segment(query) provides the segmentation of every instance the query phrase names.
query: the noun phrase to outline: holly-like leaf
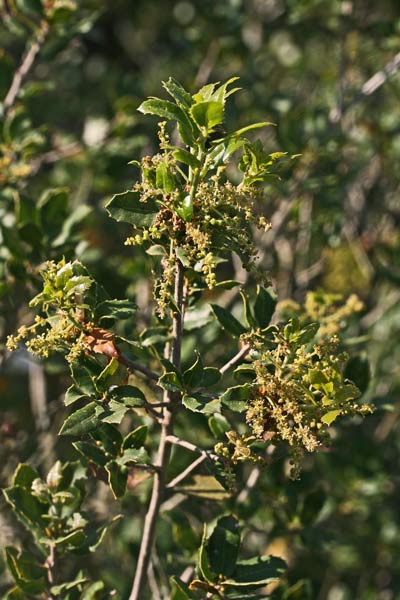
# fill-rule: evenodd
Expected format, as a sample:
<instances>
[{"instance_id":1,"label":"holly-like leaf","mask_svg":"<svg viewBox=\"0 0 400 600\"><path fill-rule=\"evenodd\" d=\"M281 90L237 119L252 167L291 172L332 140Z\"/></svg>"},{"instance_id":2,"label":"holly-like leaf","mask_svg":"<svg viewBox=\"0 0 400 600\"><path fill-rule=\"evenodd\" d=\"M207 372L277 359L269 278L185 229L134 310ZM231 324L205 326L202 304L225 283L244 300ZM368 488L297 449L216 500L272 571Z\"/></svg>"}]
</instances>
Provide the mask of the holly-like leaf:
<instances>
[{"instance_id":1,"label":"holly-like leaf","mask_svg":"<svg viewBox=\"0 0 400 600\"><path fill-rule=\"evenodd\" d=\"M41 528L44 524L42 515L43 509L43 505L31 494L29 490L19 486L15 486L4 489L3 492L6 501L11 505L19 520L30 529L34 529Z\"/></svg>"},{"instance_id":2,"label":"holly-like leaf","mask_svg":"<svg viewBox=\"0 0 400 600\"><path fill-rule=\"evenodd\" d=\"M263 329L269 325L275 309L277 301L271 290L268 290L262 287L258 287L256 299L254 305L254 315L256 320L259 327Z\"/></svg>"},{"instance_id":3,"label":"holly-like leaf","mask_svg":"<svg viewBox=\"0 0 400 600\"><path fill-rule=\"evenodd\" d=\"M144 425L138 427L126 436L123 441L122 448L125 450L130 448L137 449L142 447L145 443L148 431L148 427Z\"/></svg>"},{"instance_id":4,"label":"holly-like leaf","mask_svg":"<svg viewBox=\"0 0 400 600\"><path fill-rule=\"evenodd\" d=\"M239 529L239 523L233 516L229 515L220 518L217 523L209 539L206 547L210 565L212 570L216 573L225 577L229 577L234 573L241 539Z\"/></svg>"},{"instance_id":5,"label":"holly-like leaf","mask_svg":"<svg viewBox=\"0 0 400 600\"><path fill-rule=\"evenodd\" d=\"M193 126L186 112L179 106L169 101L156 98L150 98L142 103L137 110L145 114L152 114L168 120L175 121L178 125L180 134L185 145L191 146L193 142Z\"/></svg>"},{"instance_id":6,"label":"holly-like leaf","mask_svg":"<svg viewBox=\"0 0 400 600\"><path fill-rule=\"evenodd\" d=\"M190 112L193 118L199 126L204 130L204 134L206 135L212 131L215 126L221 124L224 118L224 107L222 102L210 100L208 101L198 102L191 107Z\"/></svg>"},{"instance_id":7,"label":"holly-like leaf","mask_svg":"<svg viewBox=\"0 0 400 600\"><path fill-rule=\"evenodd\" d=\"M215 304L211 304L211 307L216 317L223 328L229 333L235 337L239 337L241 335L246 332L246 328L227 310Z\"/></svg>"},{"instance_id":8,"label":"holly-like leaf","mask_svg":"<svg viewBox=\"0 0 400 600\"><path fill-rule=\"evenodd\" d=\"M146 401L145 397L142 391L138 388L134 386L128 385L123 385L116 387L112 388L108 395L110 399L120 403L129 408L141 407L145 405Z\"/></svg>"},{"instance_id":9,"label":"holly-like leaf","mask_svg":"<svg viewBox=\"0 0 400 600\"><path fill-rule=\"evenodd\" d=\"M34 468L27 464L19 464L16 469L13 479L13 486L19 486L28 490L30 490L33 481L39 477L38 472Z\"/></svg>"},{"instance_id":10,"label":"holly-like leaf","mask_svg":"<svg viewBox=\"0 0 400 600\"><path fill-rule=\"evenodd\" d=\"M189 108L192 103L192 98L190 93L186 91L180 83L176 80L171 77L165 82L163 80L162 84L164 88L173 98L177 104L183 108Z\"/></svg>"},{"instance_id":11,"label":"holly-like leaf","mask_svg":"<svg viewBox=\"0 0 400 600\"><path fill-rule=\"evenodd\" d=\"M102 415L105 411L98 403L93 401L82 408L76 411L67 418L64 423L59 432L59 435L68 435L79 436L87 434L96 429L99 424Z\"/></svg>"},{"instance_id":12,"label":"holly-like leaf","mask_svg":"<svg viewBox=\"0 0 400 600\"><path fill-rule=\"evenodd\" d=\"M220 410L220 402L217 398L212 399L199 393L184 394L182 398L182 403L185 407L193 412L197 412L205 414L212 414Z\"/></svg>"},{"instance_id":13,"label":"holly-like leaf","mask_svg":"<svg viewBox=\"0 0 400 600\"><path fill-rule=\"evenodd\" d=\"M112 318L113 319L123 320L126 319L131 318L137 309L137 305L133 301L125 299L114 299L112 300L106 300L97 305L95 311L95 318L99 320Z\"/></svg>"},{"instance_id":14,"label":"holly-like leaf","mask_svg":"<svg viewBox=\"0 0 400 600\"><path fill-rule=\"evenodd\" d=\"M280 558L272 556L261 556L252 558L248 560L237 563L236 568L232 576L224 581L224 586L228 586L239 587L243 586L248 587L258 587L263 586L278 580L283 576L287 568L286 563Z\"/></svg>"},{"instance_id":15,"label":"holly-like leaf","mask_svg":"<svg viewBox=\"0 0 400 600\"><path fill-rule=\"evenodd\" d=\"M98 466L104 467L107 462L108 462L109 458L103 450L97 446L88 442L82 441L74 442L73 445L77 451L81 454L84 459Z\"/></svg>"},{"instance_id":16,"label":"holly-like leaf","mask_svg":"<svg viewBox=\"0 0 400 600\"><path fill-rule=\"evenodd\" d=\"M199 387L202 383L204 370L202 360L200 354L197 354L197 358L190 368L186 370L183 374L183 380L184 384L190 388L194 388Z\"/></svg>"},{"instance_id":17,"label":"holly-like leaf","mask_svg":"<svg viewBox=\"0 0 400 600\"><path fill-rule=\"evenodd\" d=\"M74 385L71 385L67 390L64 397L64 402L65 406L68 406L85 397L85 394ZM92 389L92 382L91 384L90 383Z\"/></svg>"},{"instance_id":18,"label":"holly-like leaf","mask_svg":"<svg viewBox=\"0 0 400 600\"><path fill-rule=\"evenodd\" d=\"M154 200L149 199L145 202L140 201L140 193L136 191L131 190L118 194L114 195L105 207L110 216L117 221L127 222L137 227L149 227L153 224L159 209L157 204Z\"/></svg>"},{"instance_id":19,"label":"holly-like leaf","mask_svg":"<svg viewBox=\"0 0 400 600\"><path fill-rule=\"evenodd\" d=\"M159 378L158 383L164 390L175 392L184 391L184 387L180 377L176 372L166 372Z\"/></svg>"},{"instance_id":20,"label":"holly-like leaf","mask_svg":"<svg viewBox=\"0 0 400 600\"><path fill-rule=\"evenodd\" d=\"M229 388L221 395L220 400L222 404L226 406L230 409L235 412L242 412L246 410L247 406L247 402L249 398L251 389L251 385L246 383L242 385L236 386Z\"/></svg>"},{"instance_id":21,"label":"holly-like leaf","mask_svg":"<svg viewBox=\"0 0 400 600\"><path fill-rule=\"evenodd\" d=\"M106 464L105 468L108 474L108 482L115 498L118 498L123 496L125 492L128 474L128 469L124 465L120 466L117 462L113 460Z\"/></svg>"},{"instance_id":22,"label":"holly-like leaf","mask_svg":"<svg viewBox=\"0 0 400 600\"><path fill-rule=\"evenodd\" d=\"M38 564L34 557L27 552L20 552L14 547L9 546L5 548L5 552L7 565L14 579L23 592L27 594L41 594L46 589L46 570L43 566Z\"/></svg>"},{"instance_id":23,"label":"holly-like leaf","mask_svg":"<svg viewBox=\"0 0 400 600\"><path fill-rule=\"evenodd\" d=\"M217 576L212 570L209 559L207 551L207 541L208 543L206 525L204 525L203 535L201 544L199 552L198 565L199 570L201 574L206 581L210 583L217 583Z\"/></svg>"}]
</instances>

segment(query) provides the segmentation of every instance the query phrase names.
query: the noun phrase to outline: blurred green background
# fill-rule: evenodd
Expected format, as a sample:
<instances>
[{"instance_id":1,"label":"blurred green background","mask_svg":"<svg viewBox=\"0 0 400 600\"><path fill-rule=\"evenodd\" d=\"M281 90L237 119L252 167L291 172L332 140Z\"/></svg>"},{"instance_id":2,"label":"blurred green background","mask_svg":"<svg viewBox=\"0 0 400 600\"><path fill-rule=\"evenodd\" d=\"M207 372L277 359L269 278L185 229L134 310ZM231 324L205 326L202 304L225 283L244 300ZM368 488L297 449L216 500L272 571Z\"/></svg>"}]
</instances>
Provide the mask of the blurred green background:
<instances>
[{"instance_id":1,"label":"blurred green background","mask_svg":"<svg viewBox=\"0 0 400 600\"><path fill-rule=\"evenodd\" d=\"M368 354L373 375L367 393L377 410L361 424L349 422L337 429L331 450L307 461L301 481L290 483L280 462L263 474L251 495L235 509L249 524L246 544L262 552L267 548L285 556L290 564L288 598L320 600L400 600L400 479L399 475L400 307L400 88L400 6L398 0L274 0L90 1L54 0L60 10L12 109L2 116L0 146L0 297L1 368L0 481L6 486L15 467L22 459L47 470L56 457L76 458L68 442L56 440L68 376L62 362L52 358L43 365L32 363L23 350L11 356L3 350L6 336L31 318L26 304L39 288L34 268L47 258L79 257L115 297L134 297L145 315L149 310L149 277L144 253L122 246L129 229L110 221L103 207L111 195L132 187L137 171L127 162L155 151L157 120L137 114L136 108L145 97L160 94L160 81L172 76L189 89L238 75L242 91L234 96L227 113L226 130L255 121L273 121L278 126L266 129L261 138L268 149L302 154L279 180L266 188L264 211L273 229L259 239L261 260L271 275L280 299L302 300L307 289L320 289L346 297L356 292L366 305L360 318L350 324L348 350ZM137 553L146 484L140 485L124 500L123 509L127 516L92 560L91 568L124 596L129 588L132 557ZM37 0L0 1L0 98L5 98L27 45L39 27ZM163 517L161 555L180 544L182 569L198 546L198 533L186 526L173 511ZM102 484L91 492L88 507L97 514L109 516L118 511ZM0 546L22 532L4 504L0 513ZM209 499L202 507L203 519L215 515L217 510ZM188 422L208 442L205 427L192 416ZM57 211L49 210L48 195L57 195ZM6 590L8 578L3 572L0 587Z\"/></svg>"}]
</instances>

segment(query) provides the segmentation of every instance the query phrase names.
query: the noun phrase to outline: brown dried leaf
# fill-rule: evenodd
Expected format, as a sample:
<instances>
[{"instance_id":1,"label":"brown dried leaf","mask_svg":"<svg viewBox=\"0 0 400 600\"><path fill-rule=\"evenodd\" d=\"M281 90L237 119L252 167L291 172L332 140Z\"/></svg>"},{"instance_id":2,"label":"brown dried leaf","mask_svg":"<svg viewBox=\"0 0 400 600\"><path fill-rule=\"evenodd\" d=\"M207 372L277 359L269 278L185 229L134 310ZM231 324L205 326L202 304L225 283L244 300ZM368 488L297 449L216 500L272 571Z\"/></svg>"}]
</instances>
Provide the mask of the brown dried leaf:
<instances>
[{"instance_id":1,"label":"brown dried leaf","mask_svg":"<svg viewBox=\"0 0 400 600\"><path fill-rule=\"evenodd\" d=\"M120 356L120 352L114 341L114 335L110 332L104 329L98 328L92 328L90 335L84 336L83 342L84 346L89 350L96 353L102 354L110 358L117 358Z\"/></svg>"}]
</instances>

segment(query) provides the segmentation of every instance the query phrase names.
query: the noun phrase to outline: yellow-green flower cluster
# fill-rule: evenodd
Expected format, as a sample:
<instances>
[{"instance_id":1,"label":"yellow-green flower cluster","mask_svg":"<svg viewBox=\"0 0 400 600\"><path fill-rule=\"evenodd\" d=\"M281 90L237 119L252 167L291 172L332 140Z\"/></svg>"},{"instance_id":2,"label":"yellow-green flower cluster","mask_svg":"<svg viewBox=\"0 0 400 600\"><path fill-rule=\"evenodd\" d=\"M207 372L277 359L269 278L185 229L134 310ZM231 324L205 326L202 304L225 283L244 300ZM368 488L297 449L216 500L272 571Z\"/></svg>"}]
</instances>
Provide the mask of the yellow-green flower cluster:
<instances>
[{"instance_id":1,"label":"yellow-green flower cluster","mask_svg":"<svg viewBox=\"0 0 400 600\"><path fill-rule=\"evenodd\" d=\"M207 286L211 289L216 283L215 269L222 258L231 252L237 253L246 269L255 272L262 279L262 274L257 272L256 262L257 254L253 239L252 226L268 231L270 225L262 215L257 215L255 208L260 193L255 187L240 185L236 186L223 178L223 169L208 179L199 181L192 199L191 213L185 216L180 208L184 197L189 198L190 188L181 183L174 185L179 175L179 168L173 158L164 154L157 154L152 157L144 157L141 162L142 180L133 189L140 193L140 199L143 204L156 201L160 207L158 213L150 227L135 227L134 234L125 241L127 245L155 244L163 247L167 255L179 247L179 255L185 266L203 274ZM170 274L164 263L160 283L156 284L156 290L163 293L159 297L159 312L164 313L165 307L165 290L169 288L171 280ZM161 184L157 176L160 165L165 169L163 183L170 176L170 187L166 184L168 191L159 187Z\"/></svg>"},{"instance_id":2,"label":"yellow-green flower cluster","mask_svg":"<svg viewBox=\"0 0 400 600\"><path fill-rule=\"evenodd\" d=\"M314 452L329 443L329 427L339 416L360 414L364 414L371 411L370 407L356 402L360 394L358 389L352 382L344 380L342 373L347 356L338 349L339 339L335 337L315 343L300 343L301 331L296 339L292 333L292 340L283 327L276 327L273 343L260 348L260 342L257 343L258 358L253 362L256 377L246 415L246 419L256 439L275 442L284 441L288 443L291 456L293 478L298 476L300 460L304 452Z\"/></svg>"}]
</instances>

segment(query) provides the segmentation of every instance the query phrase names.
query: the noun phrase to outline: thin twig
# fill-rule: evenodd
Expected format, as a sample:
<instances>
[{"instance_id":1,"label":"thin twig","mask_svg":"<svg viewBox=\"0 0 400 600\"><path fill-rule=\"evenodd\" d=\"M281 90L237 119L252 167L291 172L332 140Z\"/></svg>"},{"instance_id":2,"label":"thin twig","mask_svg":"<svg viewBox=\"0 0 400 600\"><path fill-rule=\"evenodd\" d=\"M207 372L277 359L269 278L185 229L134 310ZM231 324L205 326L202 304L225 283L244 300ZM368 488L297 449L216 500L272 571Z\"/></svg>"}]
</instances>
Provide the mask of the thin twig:
<instances>
[{"instance_id":1,"label":"thin twig","mask_svg":"<svg viewBox=\"0 0 400 600\"><path fill-rule=\"evenodd\" d=\"M26 52L24 57L19 67L15 73L10 87L3 102L3 109L5 114L9 111L14 104L24 81L32 67L39 52L49 32L49 26L47 21L42 21L35 38L30 47Z\"/></svg>"},{"instance_id":2,"label":"thin twig","mask_svg":"<svg viewBox=\"0 0 400 600\"><path fill-rule=\"evenodd\" d=\"M214 461L219 461L220 457L216 454L211 451L203 449L188 441L181 439L174 435L170 435L166 438L168 443L180 446L190 451L195 452L210 459Z\"/></svg>"},{"instance_id":3,"label":"thin twig","mask_svg":"<svg viewBox=\"0 0 400 600\"><path fill-rule=\"evenodd\" d=\"M241 348L236 355L227 362L224 366L220 368L220 373L222 374L226 373L229 369L236 365L242 358L246 356L250 349L250 345L247 344Z\"/></svg>"},{"instance_id":4,"label":"thin twig","mask_svg":"<svg viewBox=\"0 0 400 600\"><path fill-rule=\"evenodd\" d=\"M120 354L117 360L122 364L132 370L140 372L145 375L149 378L157 382L160 376L147 367L136 362L131 360L124 355Z\"/></svg>"},{"instance_id":5,"label":"thin twig","mask_svg":"<svg viewBox=\"0 0 400 600\"><path fill-rule=\"evenodd\" d=\"M166 488L170 489L175 487L197 468L198 466L208 458L208 456L204 454L205 455L201 455L194 461L183 471L167 484Z\"/></svg>"},{"instance_id":6,"label":"thin twig","mask_svg":"<svg viewBox=\"0 0 400 600\"><path fill-rule=\"evenodd\" d=\"M146 577L155 535L155 526L159 513L166 485L166 468L168 464L170 453L170 446L167 440L172 431L173 425L173 406L178 397L172 392L165 392L164 399L168 406L164 408L159 445L155 464L158 469L154 474L151 498L145 519L141 544L136 571L129 600L138 600L142 597L146 582ZM182 323L184 268L180 261L176 259L176 270L175 277L173 321L172 326L173 334L170 355L170 359L178 369L180 365Z\"/></svg>"}]
</instances>

